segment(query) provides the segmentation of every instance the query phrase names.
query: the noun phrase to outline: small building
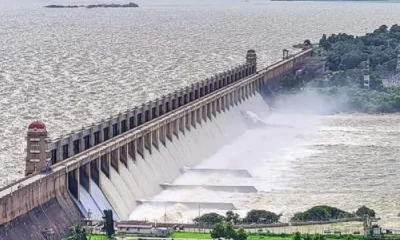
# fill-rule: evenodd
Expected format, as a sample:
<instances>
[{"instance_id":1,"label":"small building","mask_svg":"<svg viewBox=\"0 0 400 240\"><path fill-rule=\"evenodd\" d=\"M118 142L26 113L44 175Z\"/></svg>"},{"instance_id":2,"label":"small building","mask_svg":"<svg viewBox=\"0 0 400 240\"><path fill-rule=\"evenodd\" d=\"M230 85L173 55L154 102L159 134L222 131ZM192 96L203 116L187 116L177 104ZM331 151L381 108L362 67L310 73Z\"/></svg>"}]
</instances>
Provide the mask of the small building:
<instances>
[{"instance_id":1,"label":"small building","mask_svg":"<svg viewBox=\"0 0 400 240\"><path fill-rule=\"evenodd\" d=\"M375 235L380 235L381 233L382 232L380 227L376 226L375 225L372 229L372 234Z\"/></svg>"},{"instance_id":2,"label":"small building","mask_svg":"<svg viewBox=\"0 0 400 240\"><path fill-rule=\"evenodd\" d=\"M169 235L171 231L171 229L170 228L162 227L156 227L152 224L148 222L128 221L120 221L115 223L115 225L118 232L121 232L129 234L136 234L151 235L159 237L165 237Z\"/></svg>"},{"instance_id":3,"label":"small building","mask_svg":"<svg viewBox=\"0 0 400 240\"><path fill-rule=\"evenodd\" d=\"M122 222L116 222L116 227L118 232L122 232L130 234L142 234L151 235L152 233L152 229L154 228L152 224L148 224L142 225L143 224L138 224L135 222L124 221Z\"/></svg>"}]
</instances>

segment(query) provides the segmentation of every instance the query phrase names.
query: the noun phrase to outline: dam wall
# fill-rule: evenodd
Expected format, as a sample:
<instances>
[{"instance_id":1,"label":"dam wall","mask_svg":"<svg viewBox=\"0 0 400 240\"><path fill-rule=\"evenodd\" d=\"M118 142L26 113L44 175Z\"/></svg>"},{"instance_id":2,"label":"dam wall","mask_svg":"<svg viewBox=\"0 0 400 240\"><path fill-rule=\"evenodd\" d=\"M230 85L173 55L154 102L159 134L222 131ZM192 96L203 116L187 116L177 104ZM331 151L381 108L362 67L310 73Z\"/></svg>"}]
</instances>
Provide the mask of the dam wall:
<instances>
[{"instance_id":1,"label":"dam wall","mask_svg":"<svg viewBox=\"0 0 400 240\"><path fill-rule=\"evenodd\" d=\"M1 219L0 225L9 222L17 217L22 215L34 208L43 204L57 197L57 195L68 195L66 171L65 169L46 175L42 175L40 174L27 179L30 181L19 185L11 185L10 188L0 191L0 207Z\"/></svg>"},{"instance_id":2,"label":"dam wall","mask_svg":"<svg viewBox=\"0 0 400 240\"><path fill-rule=\"evenodd\" d=\"M49 148L52 164L58 163L92 147L100 144L118 136L123 133L136 128L149 121L172 111L204 96L211 94L215 91L249 76L256 72L256 61L252 59L247 59L246 63L233 68L196 83L180 89L156 99L119 113L118 115L103 119L100 122L94 123L90 126L84 127L80 130L71 132L70 134L57 138L49 143Z\"/></svg>"},{"instance_id":3,"label":"dam wall","mask_svg":"<svg viewBox=\"0 0 400 240\"><path fill-rule=\"evenodd\" d=\"M81 220L82 216L72 201L69 195L67 193L63 194L57 194L56 197L34 208L27 213L16 218L8 224L0 226L0 240L19 240L23 239L36 240L40 240L44 239L43 231L46 229L52 229L54 233L53 234L52 239L61 239L65 234L67 229Z\"/></svg>"},{"instance_id":4,"label":"dam wall","mask_svg":"<svg viewBox=\"0 0 400 240\"><path fill-rule=\"evenodd\" d=\"M262 101L261 90L264 85L294 71L296 63L311 55L311 50L307 50L260 70L256 70L256 57L254 51L249 51L245 64L233 70L219 74L212 78L195 84L115 116L49 143L49 149L51 153L52 171L45 173L37 172L10 185L0 189L0 224L4 228L13 224L17 219L25 217L33 212L39 206L45 206L58 201L57 197L61 195L70 199L68 206L73 205L74 212L78 211L86 217L90 212L93 218L100 219L103 209L112 209L116 219L128 219L137 205L137 201L153 196L162 190L162 184L170 182L179 176L181 168L195 166L203 159L213 154L223 145L240 135L245 127L240 111L249 110ZM229 127L232 120L239 123L243 122L243 127L237 128Z\"/></svg>"}]
</instances>

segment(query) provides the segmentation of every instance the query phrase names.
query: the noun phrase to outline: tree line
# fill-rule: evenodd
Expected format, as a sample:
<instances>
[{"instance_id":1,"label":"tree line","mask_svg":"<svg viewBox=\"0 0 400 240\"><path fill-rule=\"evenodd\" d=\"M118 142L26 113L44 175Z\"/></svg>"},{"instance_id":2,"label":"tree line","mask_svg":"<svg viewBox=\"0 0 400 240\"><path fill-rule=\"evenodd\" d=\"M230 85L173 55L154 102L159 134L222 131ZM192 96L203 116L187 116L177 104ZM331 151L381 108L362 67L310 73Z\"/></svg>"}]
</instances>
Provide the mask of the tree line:
<instances>
[{"instance_id":1,"label":"tree line","mask_svg":"<svg viewBox=\"0 0 400 240\"><path fill-rule=\"evenodd\" d=\"M214 212L204 214L194 219L194 222L197 223L209 224L214 225L219 223L230 222L234 224L255 223L279 223L279 220L282 214L278 214L265 210L250 210L243 219L238 214L231 211L226 212L225 216L219 214ZM365 206L360 207L356 211L351 213L338 209L338 208L325 205L321 205L319 206L315 206L303 212L299 212L295 214L291 219L292 222L296 222L319 221L337 219L360 217L367 215L371 217L375 217L375 211Z\"/></svg>"},{"instance_id":2,"label":"tree line","mask_svg":"<svg viewBox=\"0 0 400 240\"><path fill-rule=\"evenodd\" d=\"M371 69L374 71L394 71L396 68L396 63L397 54L400 53L400 27L396 24L390 27L382 25L371 33L368 33L363 36L355 36L344 33L334 34L328 37L324 33L319 42L319 46L326 52L328 66L330 70L334 71L354 69L361 66L361 62L369 60Z\"/></svg>"},{"instance_id":3,"label":"tree line","mask_svg":"<svg viewBox=\"0 0 400 240\"><path fill-rule=\"evenodd\" d=\"M227 211L225 216L219 214L214 212L204 214L200 216L195 218L193 221L196 223L212 224L211 225L224 222L231 222L235 224L246 223L277 223L282 215L280 214L276 214L272 212L264 210L250 210L244 218L240 218L239 214L235 213L232 211Z\"/></svg>"}]
</instances>

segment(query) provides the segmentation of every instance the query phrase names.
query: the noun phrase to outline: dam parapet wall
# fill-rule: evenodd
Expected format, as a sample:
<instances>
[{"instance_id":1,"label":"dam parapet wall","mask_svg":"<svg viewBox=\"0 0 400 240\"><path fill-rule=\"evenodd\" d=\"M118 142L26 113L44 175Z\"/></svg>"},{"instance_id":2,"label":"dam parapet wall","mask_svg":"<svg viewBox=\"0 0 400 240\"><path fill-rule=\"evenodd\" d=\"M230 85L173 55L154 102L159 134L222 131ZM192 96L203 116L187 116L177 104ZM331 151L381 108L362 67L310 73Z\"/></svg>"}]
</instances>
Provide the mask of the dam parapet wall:
<instances>
[{"instance_id":1,"label":"dam parapet wall","mask_svg":"<svg viewBox=\"0 0 400 240\"><path fill-rule=\"evenodd\" d=\"M134 129L151 120L185 105L204 96L208 95L221 88L231 84L241 79L248 77L256 72L257 66L255 59L249 60L245 63L201 81L182 88L173 92L142 104L133 108L119 113L118 115L103 119L100 122L94 123L90 126L84 127L80 130L71 132L70 134L57 138L50 142L48 146L50 153L52 164L60 162L90 148L114 138L127 131Z\"/></svg>"},{"instance_id":2,"label":"dam parapet wall","mask_svg":"<svg viewBox=\"0 0 400 240\"><path fill-rule=\"evenodd\" d=\"M59 195L68 195L67 184L66 169L56 171L49 174L38 174L34 176L25 178L24 184L13 185L6 189L0 191L0 225L7 223L19 216L24 214L36 207L44 204Z\"/></svg>"},{"instance_id":3,"label":"dam parapet wall","mask_svg":"<svg viewBox=\"0 0 400 240\"><path fill-rule=\"evenodd\" d=\"M135 208L136 201L144 197L149 197L161 190L160 186L148 191L139 188L144 184L150 186L172 180L179 175L179 169L170 173L164 173L163 179L155 175L151 177L140 175L144 180L138 180L136 176L143 173L141 164L146 161L151 167L156 168L158 164L169 164L168 161L175 161L174 166L178 167L187 162L175 160L184 157L172 154L162 158L164 162L153 160L168 148L175 148L174 143L182 145L204 129L205 124L212 124L218 116L229 112L257 94L259 95L263 85L267 84L271 81L294 71L296 63L311 55L311 50L307 50L260 70L257 69L255 52L248 51L246 64L207 80L195 84L120 114L49 143L49 149L51 153L52 171L47 173L38 172L28 176L10 185L0 189L0 225L4 225L61 195L69 194L80 203L87 197L99 192L105 200L101 203L92 201L95 197L85 204L93 203L100 208L111 207L115 210L117 216L123 219L127 217L125 211L130 211ZM124 193L129 193L124 204L111 200L112 196ZM194 166L199 159L190 160L187 164ZM121 181L130 182L132 186L122 186ZM114 186L119 189L111 190ZM128 206L132 199L132 206Z\"/></svg>"}]
</instances>

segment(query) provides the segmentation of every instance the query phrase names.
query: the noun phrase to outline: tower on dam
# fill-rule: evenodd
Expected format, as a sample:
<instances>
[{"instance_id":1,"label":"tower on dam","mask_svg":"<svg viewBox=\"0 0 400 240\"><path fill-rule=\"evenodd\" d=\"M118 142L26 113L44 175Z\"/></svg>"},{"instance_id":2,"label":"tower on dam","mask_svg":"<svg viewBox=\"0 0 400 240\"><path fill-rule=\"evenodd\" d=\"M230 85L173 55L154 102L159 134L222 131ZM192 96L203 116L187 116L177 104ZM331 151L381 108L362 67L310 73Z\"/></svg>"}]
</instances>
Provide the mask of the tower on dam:
<instances>
[{"instance_id":1,"label":"tower on dam","mask_svg":"<svg viewBox=\"0 0 400 240\"><path fill-rule=\"evenodd\" d=\"M247 51L246 60L247 64L255 64L256 62L257 56L255 50L251 49Z\"/></svg>"},{"instance_id":2,"label":"tower on dam","mask_svg":"<svg viewBox=\"0 0 400 240\"><path fill-rule=\"evenodd\" d=\"M39 121L36 121L31 123L28 127L27 138L26 137L27 143L27 149L26 166L25 175L29 175L37 171L44 169L48 166L49 160L50 162L49 153L47 147L48 135L45 124Z\"/></svg>"}]
</instances>

